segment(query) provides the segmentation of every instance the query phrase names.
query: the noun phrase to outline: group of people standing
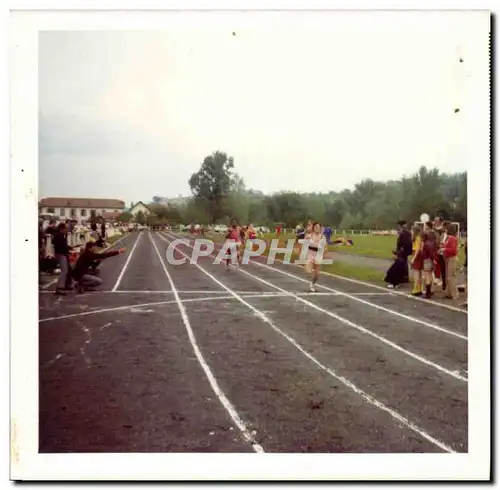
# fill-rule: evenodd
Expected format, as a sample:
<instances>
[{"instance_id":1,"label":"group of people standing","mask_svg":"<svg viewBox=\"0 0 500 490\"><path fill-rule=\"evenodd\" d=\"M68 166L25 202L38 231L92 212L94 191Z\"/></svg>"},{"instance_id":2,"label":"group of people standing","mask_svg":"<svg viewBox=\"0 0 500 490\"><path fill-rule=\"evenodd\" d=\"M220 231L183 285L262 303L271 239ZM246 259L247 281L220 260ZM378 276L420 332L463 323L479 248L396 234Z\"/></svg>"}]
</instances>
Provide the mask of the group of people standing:
<instances>
[{"instance_id":1,"label":"group of people standing","mask_svg":"<svg viewBox=\"0 0 500 490\"><path fill-rule=\"evenodd\" d=\"M225 237L227 243L236 245L237 260L238 264L241 263L242 257L242 253L245 247L248 240L251 241L257 239L257 232L252 224L245 226L239 226L236 220L232 220L229 228L227 233ZM226 259L226 264L228 267L232 259Z\"/></svg>"},{"instance_id":2,"label":"group of people standing","mask_svg":"<svg viewBox=\"0 0 500 490\"><path fill-rule=\"evenodd\" d=\"M428 221L421 226L417 224L409 232L406 221L398 222L399 232L396 250L394 251L395 261L387 272L385 280L390 288L396 288L412 279L412 295L432 298L434 291L434 287L441 287L447 298L457 300L459 296L457 281L459 247L458 232L455 224L444 221L438 216L434 221ZM464 269L467 277L467 243L465 240L465 260ZM411 270L411 278L408 271Z\"/></svg>"},{"instance_id":3,"label":"group of people standing","mask_svg":"<svg viewBox=\"0 0 500 490\"><path fill-rule=\"evenodd\" d=\"M55 292L56 295L64 295L69 291L73 290L73 281L75 281L77 291L82 292L86 289L92 289L102 284L102 280L96 275L99 263L104 259L125 252L125 249L108 252L101 252L102 248L106 246L105 237L105 223L101 223L101 232L98 231L97 223L91 223L90 240L85 243L83 252L79 254L75 252L77 247L68 245L69 227L64 221L56 225L52 220L47 228L43 230L43 223L39 223L39 262L46 259L46 248L47 237L51 237L54 256L49 258L57 263L60 270ZM73 253L76 260L70 260Z\"/></svg>"}]
</instances>

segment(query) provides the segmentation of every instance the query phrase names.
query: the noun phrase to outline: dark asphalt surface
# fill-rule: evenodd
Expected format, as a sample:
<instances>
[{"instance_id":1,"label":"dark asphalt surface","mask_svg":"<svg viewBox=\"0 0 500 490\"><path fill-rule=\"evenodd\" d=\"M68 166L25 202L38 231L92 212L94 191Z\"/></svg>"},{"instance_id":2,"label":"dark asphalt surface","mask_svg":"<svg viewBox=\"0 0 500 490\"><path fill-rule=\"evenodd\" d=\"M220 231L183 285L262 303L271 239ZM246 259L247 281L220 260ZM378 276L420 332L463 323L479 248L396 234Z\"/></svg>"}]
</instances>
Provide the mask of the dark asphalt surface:
<instances>
[{"instance_id":1,"label":"dark asphalt surface","mask_svg":"<svg viewBox=\"0 0 500 490\"><path fill-rule=\"evenodd\" d=\"M320 288L317 294L308 293L303 269L279 264L269 267L252 264L229 269L207 257L196 264L168 265L164 257L170 236L144 232L126 237L118 246L127 246L128 253L105 260L101 266L102 292L56 297L49 291L40 292L39 356L40 368L39 451L49 452L254 452L245 434L269 452L468 452L467 372L467 340L436 329L432 325L467 336L467 314L323 275L319 283L352 298ZM212 387L198 359L188 333L189 328L214 379L245 426L242 432ZM177 291L185 312L178 306L170 280ZM164 258L168 277L156 251ZM189 247L179 246L179 250L190 253ZM377 310L373 305L384 306L388 311Z\"/></svg>"}]
</instances>

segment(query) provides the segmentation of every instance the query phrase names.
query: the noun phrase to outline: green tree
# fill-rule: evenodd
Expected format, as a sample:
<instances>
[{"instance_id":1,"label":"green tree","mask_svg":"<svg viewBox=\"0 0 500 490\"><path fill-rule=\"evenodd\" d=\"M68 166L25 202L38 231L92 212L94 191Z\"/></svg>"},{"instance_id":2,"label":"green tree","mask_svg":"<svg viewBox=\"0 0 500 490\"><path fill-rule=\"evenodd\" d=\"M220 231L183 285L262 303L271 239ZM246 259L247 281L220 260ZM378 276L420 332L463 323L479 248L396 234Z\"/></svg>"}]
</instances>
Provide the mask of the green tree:
<instances>
[{"instance_id":1,"label":"green tree","mask_svg":"<svg viewBox=\"0 0 500 490\"><path fill-rule=\"evenodd\" d=\"M139 211L135 216L134 221L135 219L135 222L141 225L145 225L146 223L146 218L145 214L141 211Z\"/></svg>"},{"instance_id":2,"label":"green tree","mask_svg":"<svg viewBox=\"0 0 500 490\"><path fill-rule=\"evenodd\" d=\"M166 210L165 221L169 224L181 224L183 220L182 215L182 211L178 206L172 205L168 205L167 207L166 205Z\"/></svg>"},{"instance_id":3,"label":"green tree","mask_svg":"<svg viewBox=\"0 0 500 490\"><path fill-rule=\"evenodd\" d=\"M117 220L120 222L124 223L132 221L133 217L134 216L130 213L128 212L124 212L118 216Z\"/></svg>"},{"instance_id":4,"label":"green tree","mask_svg":"<svg viewBox=\"0 0 500 490\"><path fill-rule=\"evenodd\" d=\"M212 218L205 206L205 204L202 200L192 199L187 205L184 209L182 217L183 224L206 224L210 223Z\"/></svg>"},{"instance_id":5,"label":"green tree","mask_svg":"<svg viewBox=\"0 0 500 490\"><path fill-rule=\"evenodd\" d=\"M163 223L163 222L157 215L153 214L150 214L146 216L146 224L150 226L153 226L158 225Z\"/></svg>"},{"instance_id":6,"label":"green tree","mask_svg":"<svg viewBox=\"0 0 500 490\"><path fill-rule=\"evenodd\" d=\"M224 204L224 200L233 190L234 186L240 184L240 180L236 179L232 172L234 167L234 159L223 152L217 151L205 158L199 170L190 177L189 184L192 193L197 201L202 201L204 207L210 218L210 222L214 223L225 214Z\"/></svg>"},{"instance_id":7,"label":"green tree","mask_svg":"<svg viewBox=\"0 0 500 490\"><path fill-rule=\"evenodd\" d=\"M278 223L282 223L287 227L294 227L299 223L305 221L307 218L307 208L305 200L301 194L294 192L281 192L268 197L267 202L267 209L269 216L270 224L274 225Z\"/></svg>"}]
</instances>

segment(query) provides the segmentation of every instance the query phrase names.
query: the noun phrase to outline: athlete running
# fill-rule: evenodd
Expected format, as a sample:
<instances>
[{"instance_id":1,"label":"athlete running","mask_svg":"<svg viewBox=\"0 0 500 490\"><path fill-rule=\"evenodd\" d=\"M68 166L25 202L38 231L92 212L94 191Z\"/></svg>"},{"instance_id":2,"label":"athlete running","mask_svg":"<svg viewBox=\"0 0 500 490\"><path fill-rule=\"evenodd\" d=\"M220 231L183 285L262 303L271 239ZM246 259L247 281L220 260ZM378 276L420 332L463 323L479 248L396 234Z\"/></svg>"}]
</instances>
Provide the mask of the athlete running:
<instances>
[{"instance_id":1,"label":"athlete running","mask_svg":"<svg viewBox=\"0 0 500 490\"><path fill-rule=\"evenodd\" d=\"M249 241L250 240L255 240L256 238L256 232L253 226L253 224L249 224L247 231Z\"/></svg>"},{"instance_id":2,"label":"athlete running","mask_svg":"<svg viewBox=\"0 0 500 490\"><path fill-rule=\"evenodd\" d=\"M311 225L311 232L306 235L305 239L308 240L308 250L306 266L306 270L309 274L312 273L311 283L309 288L311 292L316 292L315 286L319 278L320 272L320 265L317 261L318 257L318 252L323 238L321 232L321 226L319 222L316 222Z\"/></svg>"},{"instance_id":3,"label":"athlete running","mask_svg":"<svg viewBox=\"0 0 500 490\"><path fill-rule=\"evenodd\" d=\"M230 248L232 251L235 243L236 247L237 257L238 262L240 262L240 250L239 250L241 243L241 239L240 230L238 226L235 221L233 221L229 230L226 236L226 245L230 244ZM227 267L229 267L231 259L227 257L226 262Z\"/></svg>"}]
</instances>

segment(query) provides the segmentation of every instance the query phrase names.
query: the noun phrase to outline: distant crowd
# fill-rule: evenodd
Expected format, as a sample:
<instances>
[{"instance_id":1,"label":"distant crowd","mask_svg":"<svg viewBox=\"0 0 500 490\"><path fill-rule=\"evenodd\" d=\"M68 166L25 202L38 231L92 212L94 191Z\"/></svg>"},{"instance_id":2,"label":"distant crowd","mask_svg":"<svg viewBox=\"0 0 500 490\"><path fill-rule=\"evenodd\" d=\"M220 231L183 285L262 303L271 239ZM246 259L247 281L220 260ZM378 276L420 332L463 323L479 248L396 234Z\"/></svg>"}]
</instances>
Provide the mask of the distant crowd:
<instances>
[{"instance_id":1,"label":"distant crowd","mask_svg":"<svg viewBox=\"0 0 500 490\"><path fill-rule=\"evenodd\" d=\"M102 282L98 276L98 267L101 261L107 258L125 252L124 248L116 251L106 252L102 249L107 248L106 237L106 224L104 220L91 223L87 226L75 225L71 222L57 222L51 219L46 227L44 227L44 220L40 218L38 226L39 273L50 273L59 272L55 293L61 296L75 289L79 292L99 286ZM76 244L70 245L70 238L76 238Z\"/></svg>"},{"instance_id":2,"label":"distant crowd","mask_svg":"<svg viewBox=\"0 0 500 490\"><path fill-rule=\"evenodd\" d=\"M465 289L467 285L467 241L466 234L464 243L460 246L457 226L437 216L433 221L428 221L422 226L414 225L410 232L406 221L398 222L399 233L396 248L394 252L395 261L388 271L385 280L390 288L397 288L410 281L412 282L412 295L430 299L433 295L437 288L441 288L446 298L459 300L459 293L457 281L457 274L460 268L458 262L459 250L462 245L465 249L465 261L463 265L465 276Z\"/></svg>"}]
</instances>

